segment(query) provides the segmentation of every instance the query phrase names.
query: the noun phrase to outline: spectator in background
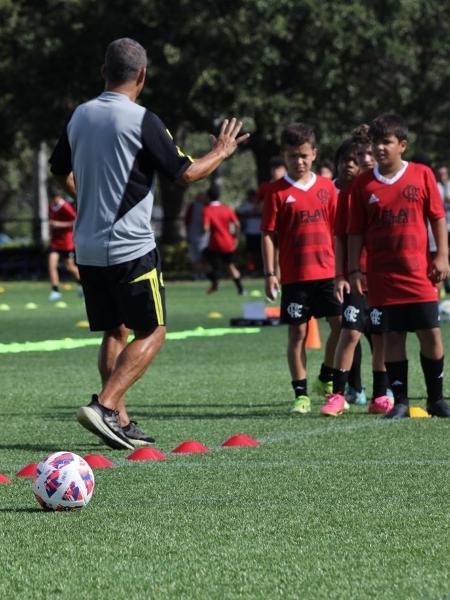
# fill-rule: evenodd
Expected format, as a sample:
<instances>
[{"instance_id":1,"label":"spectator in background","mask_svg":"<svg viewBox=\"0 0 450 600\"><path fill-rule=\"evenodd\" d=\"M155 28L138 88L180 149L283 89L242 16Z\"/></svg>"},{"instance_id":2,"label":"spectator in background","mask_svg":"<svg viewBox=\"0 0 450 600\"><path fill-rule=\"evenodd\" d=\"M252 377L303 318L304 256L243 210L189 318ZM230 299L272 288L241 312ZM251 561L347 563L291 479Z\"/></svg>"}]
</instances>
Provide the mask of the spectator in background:
<instances>
[{"instance_id":1,"label":"spectator in background","mask_svg":"<svg viewBox=\"0 0 450 600\"><path fill-rule=\"evenodd\" d=\"M261 273L262 269L261 244L261 228L262 206L258 199L257 192L253 189L247 190L246 198L237 211L239 217L241 222L241 229L245 236L246 240L246 249L247 271L250 273Z\"/></svg>"},{"instance_id":2,"label":"spectator in background","mask_svg":"<svg viewBox=\"0 0 450 600\"><path fill-rule=\"evenodd\" d=\"M61 299L60 282L58 267L60 259L62 258L66 269L73 276L77 283L81 295L81 289L79 272L74 260L75 254L75 248L73 236L73 227L76 216L76 212L72 204L71 204L64 199L59 188L54 187L49 190L49 219L50 239L48 255L48 270L51 287L49 298L50 301L56 301Z\"/></svg>"},{"instance_id":3,"label":"spectator in background","mask_svg":"<svg viewBox=\"0 0 450 600\"><path fill-rule=\"evenodd\" d=\"M286 168L284 160L281 156L274 156L269 160L270 175L270 179L261 182L258 188L256 193L257 197L257 201L262 204L268 189L270 188L271 183L276 181L283 177L286 173Z\"/></svg>"},{"instance_id":4,"label":"spectator in background","mask_svg":"<svg viewBox=\"0 0 450 600\"><path fill-rule=\"evenodd\" d=\"M238 242L240 228L238 218L234 210L220 201L220 191L218 186L213 185L208 191L209 204L204 208L203 217L203 224L204 230L209 236L208 246L203 252L203 256L209 268L206 275L212 284L207 291L208 295L218 290L220 272L222 265L226 265L227 270L232 279L240 296L244 293L240 272L234 264L234 255Z\"/></svg>"},{"instance_id":5,"label":"spectator in background","mask_svg":"<svg viewBox=\"0 0 450 600\"><path fill-rule=\"evenodd\" d=\"M199 192L194 199L189 205L186 211L185 218L185 222L189 254L194 274L194 279L198 278L203 269L202 253L208 243L207 236L203 229L203 213L205 205L207 201L207 195L203 192Z\"/></svg>"},{"instance_id":6,"label":"spectator in background","mask_svg":"<svg viewBox=\"0 0 450 600\"><path fill-rule=\"evenodd\" d=\"M325 159L319 163L317 170L317 174L325 178L333 180L334 176L334 166L332 162L332 161Z\"/></svg>"}]
</instances>

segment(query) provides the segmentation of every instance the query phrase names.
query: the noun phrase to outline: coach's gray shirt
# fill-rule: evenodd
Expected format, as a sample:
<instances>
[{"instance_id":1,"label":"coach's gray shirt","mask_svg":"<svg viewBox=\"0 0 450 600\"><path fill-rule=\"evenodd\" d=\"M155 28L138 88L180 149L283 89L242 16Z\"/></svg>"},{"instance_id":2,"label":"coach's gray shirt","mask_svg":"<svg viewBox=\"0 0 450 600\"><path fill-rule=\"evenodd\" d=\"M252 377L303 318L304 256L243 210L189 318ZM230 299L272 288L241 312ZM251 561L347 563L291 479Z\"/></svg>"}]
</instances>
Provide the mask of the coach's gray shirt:
<instances>
[{"instance_id":1,"label":"coach's gray shirt","mask_svg":"<svg viewBox=\"0 0 450 600\"><path fill-rule=\"evenodd\" d=\"M155 247L155 237L150 223L154 197L155 173L159 171L173 180L181 176L192 161L174 143L168 131L157 116L129 99L127 95L106 91L98 97L77 107L67 124L50 159L52 174L63 176L73 171L77 193L77 216L74 228L77 263L81 265L108 266L125 262L143 256Z\"/></svg>"}]
</instances>

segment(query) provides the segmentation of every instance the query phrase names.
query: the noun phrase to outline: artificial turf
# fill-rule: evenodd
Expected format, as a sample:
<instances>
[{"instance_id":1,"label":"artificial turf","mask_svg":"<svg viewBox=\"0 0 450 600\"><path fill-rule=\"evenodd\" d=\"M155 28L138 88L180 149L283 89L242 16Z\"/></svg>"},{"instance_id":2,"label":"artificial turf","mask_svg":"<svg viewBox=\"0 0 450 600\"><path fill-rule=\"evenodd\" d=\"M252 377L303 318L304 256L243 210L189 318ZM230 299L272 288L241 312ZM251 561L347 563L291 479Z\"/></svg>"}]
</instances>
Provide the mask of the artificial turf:
<instances>
[{"instance_id":1,"label":"artificial turf","mask_svg":"<svg viewBox=\"0 0 450 600\"><path fill-rule=\"evenodd\" d=\"M129 451L110 451L76 423L74 413L98 388L95 346L51 352L4 353L0 356L2 433L0 440L0 472L14 480L11 485L0 485L0 598L176 598L427 599L450 598L450 574L447 565L450 548L449 491L449 422L435 419L412 419L396 423L367 415L363 408L354 408L351 413L332 420L319 416L320 398L313 398L313 414L301 418L289 415L292 396L285 357L285 328L268 326L257 333L169 340L143 379L129 392L128 407L141 426L157 438L157 447L168 455L167 461L134 463L125 459ZM63 293L67 308L59 308L47 301L48 289L45 283L4 283L0 299L0 343L99 337L76 324L85 319L82 303L73 290ZM14 477L21 467L59 449L84 454L100 452L115 462L115 469L95 470L96 488L89 507L77 513L43 513L32 496L30 480ZM241 315L241 303L260 298L239 298L228 282L213 297L204 294L205 283L168 283L169 331L227 327L230 318ZM411 334L409 342L411 404L423 406L424 392L416 341ZM234 433L245 433L262 441L259 448L224 449L220 444ZM199 440L212 449L205 455L174 455L169 452L183 440ZM310 378L318 373L323 351L309 351ZM364 345L364 380L371 389L368 347ZM449 324L443 324L443 336L448 350ZM250 282L248 289L262 290L261 281ZM326 334L326 325L321 323L322 342ZM39 308L24 308L31 301Z\"/></svg>"}]
</instances>

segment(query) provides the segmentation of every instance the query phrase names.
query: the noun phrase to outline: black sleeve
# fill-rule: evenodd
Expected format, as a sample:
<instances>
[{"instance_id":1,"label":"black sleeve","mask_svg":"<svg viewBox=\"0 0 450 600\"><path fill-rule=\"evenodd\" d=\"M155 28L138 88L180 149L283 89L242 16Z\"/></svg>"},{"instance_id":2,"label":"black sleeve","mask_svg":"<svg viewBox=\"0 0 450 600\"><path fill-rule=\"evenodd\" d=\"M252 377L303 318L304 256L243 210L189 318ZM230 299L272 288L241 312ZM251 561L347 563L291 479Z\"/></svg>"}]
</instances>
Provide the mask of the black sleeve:
<instances>
[{"instance_id":1,"label":"black sleeve","mask_svg":"<svg viewBox=\"0 0 450 600\"><path fill-rule=\"evenodd\" d=\"M152 112L146 111L142 124L142 139L144 148L149 154L155 166L156 170L172 180L175 180L180 177L193 161L191 157L183 153L181 149L175 144L168 130L159 118Z\"/></svg>"},{"instance_id":2,"label":"black sleeve","mask_svg":"<svg viewBox=\"0 0 450 600\"><path fill-rule=\"evenodd\" d=\"M62 176L67 175L72 172L72 165L71 148L69 142L67 131L68 125L72 117L73 113L72 113L66 123L63 131L49 159L50 168L53 175Z\"/></svg>"}]
</instances>

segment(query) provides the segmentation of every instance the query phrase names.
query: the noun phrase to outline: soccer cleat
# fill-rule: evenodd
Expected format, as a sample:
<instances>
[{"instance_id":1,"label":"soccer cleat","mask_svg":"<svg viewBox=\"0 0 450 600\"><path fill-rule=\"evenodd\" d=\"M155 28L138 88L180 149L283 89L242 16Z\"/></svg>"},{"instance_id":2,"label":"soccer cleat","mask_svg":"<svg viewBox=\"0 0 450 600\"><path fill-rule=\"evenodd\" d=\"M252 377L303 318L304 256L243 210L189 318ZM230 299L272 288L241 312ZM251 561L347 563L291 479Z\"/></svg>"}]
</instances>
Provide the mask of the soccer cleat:
<instances>
[{"instance_id":1,"label":"soccer cleat","mask_svg":"<svg viewBox=\"0 0 450 600\"><path fill-rule=\"evenodd\" d=\"M433 403L427 404L427 411L431 416L442 417L450 417L450 407L445 400L442 399Z\"/></svg>"},{"instance_id":2,"label":"soccer cleat","mask_svg":"<svg viewBox=\"0 0 450 600\"><path fill-rule=\"evenodd\" d=\"M318 378L314 381L313 386L313 392L320 396L324 396L325 397L333 393L333 381L323 382Z\"/></svg>"},{"instance_id":3,"label":"soccer cleat","mask_svg":"<svg viewBox=\"0 0 450 600\"><path fill-rule=\"evenodd\" d=\"M386 419L390 419L397 420L409 417L409 406L403 403L399 403L394 405L392 409L383 417Z\"/></svg>"},{"instance_id":4,"label":"soccer cleat","mask_svg":"<svg viewBox=\"0 0 450 600\"><path fill-rule=\"evenodd\" d=\"M136 421L130 421L127 426L122 427L122 430L125 435L130 443L136 448L149 446L155 443L155 439L151 437L138 427Z\"/></svg>"},{"instance_id":5,"label":"soccer cleat","mask_svg":"<svg viewBox=\"0 0 450 600\"><path fill-rule=\"evenodd\" d=\"M371 414L385 415L392 410L394 404L392 399L386 395L387 396L381 396L376 398L372 398L369 404L368 409L368 413Z\"/></svg>"},{"instance_id":6,"label":"soccer cleat","mask_svg":"<svg viewBox=\"0 0 450 600\"><path fill-rule=\"evenodd\" d=\"M340 415L343 411L347 409L348 405L343 394L334 393L328 396L325 404L320 407L320 411L322 415L328 416L332 416L336 417Z\"/></svg>"},{"instance_id":7,"label":"soccer cleat","mask_svg":"<svg viewBox=\"0 0 450 600\"><path fill-rule=\"evenodd\" d=\"M291 412L299 414L306 414L311 412L311 402L309 397L305 395L302 395L295 398L294 404L291 410Z\"/></svg>"},{"instance_id":8,"label":"soccer cleat","mask_svg":"<svg viewBox=\"0 0 450 600\"><path fill-rule=\"evenodd\" d=\"M128 439L118 421L118 413L101 405L98 401L98 397L94 394L90 403L86 406L82 407L78 410L77 417L78 422L85 428L99 437L109 446L114 449L134 449L134 445Z\"/></svg>"},{"instance_id":9,"label":"soccer cleat","mask_svg":"<svg viewBox=\"0 0 450 600\"><path fill-rule=\"evenodd\" d=\"M346 391L345 396L346 401L350 404L354 404L360 406L365 406L367 403L367 398L364 387L359 392L349 385Z\"/></svg>"},{"instance_id":10,"label":"soccer cleat","mask_svg":"<svg viewBox=\"0 0 450 600\"><path fill-rule=\"evenodd\" d=\"M61 299L62 297L62 296L61 292L54 290L52 290L49 295L48 299L50 300L48 301L57 301Z\"/></svg>"}]
</instances>

